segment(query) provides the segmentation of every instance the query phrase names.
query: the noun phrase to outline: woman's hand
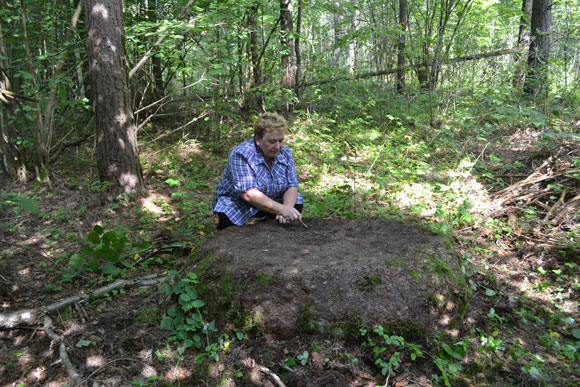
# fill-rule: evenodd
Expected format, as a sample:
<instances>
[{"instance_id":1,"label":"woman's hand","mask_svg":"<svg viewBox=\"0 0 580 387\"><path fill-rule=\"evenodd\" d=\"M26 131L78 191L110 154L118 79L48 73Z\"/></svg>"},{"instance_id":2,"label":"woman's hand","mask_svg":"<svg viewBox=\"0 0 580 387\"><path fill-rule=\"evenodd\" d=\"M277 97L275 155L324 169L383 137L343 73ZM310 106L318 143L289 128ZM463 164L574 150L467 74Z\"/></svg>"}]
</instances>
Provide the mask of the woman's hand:
<instances>
[{"instance_id":1,"label":"woman's hand","mask_svg":"<svg viewBox=\"0 0 580 387\"><path fill-rule=\"evenodd\" d=\"M287 206L283 206L283 210L280 214L276 216L276 220L281 223L284 224L294 221L300 220L301 218L301 214L296 208Z\"/></svg>"}]
</instances>

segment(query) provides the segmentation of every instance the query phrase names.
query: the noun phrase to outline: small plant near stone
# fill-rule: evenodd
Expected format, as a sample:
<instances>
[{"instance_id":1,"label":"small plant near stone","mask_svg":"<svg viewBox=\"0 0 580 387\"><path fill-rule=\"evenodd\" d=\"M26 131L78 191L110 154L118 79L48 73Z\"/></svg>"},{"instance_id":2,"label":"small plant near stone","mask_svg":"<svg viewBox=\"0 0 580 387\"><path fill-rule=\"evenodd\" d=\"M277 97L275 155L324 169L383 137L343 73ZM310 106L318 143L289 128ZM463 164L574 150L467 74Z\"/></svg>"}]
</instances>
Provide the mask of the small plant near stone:
<instances>
[{"instance_id":1,"label":"small plant near stone","mask_svg":"<svg viewBox=\"0 0 580 387\"><path fill-rule=\"evenodd\" d=\"M360 329L361 336L367 336L367 341L363 344L372 349L375 364L381 368L382 375L389 375L393 374L395 369L399 367L403 351L407 351L412 361L424 356L420 345L406 343L405 339L401 336L387 334L382 326L379 326L370 332L376 335L374 338L366 329Z\"/></svg>"},{"instance_id":2,"label":"small plant near stone","mask_svg":"<svg viewBox=\"0 0 580 387\"><path fill-rule=\"evenodd\" d=\"M364 290L362 291L370 292L374 291L377 285L381 284L382 280L380 276L370 273L358 279L357 284Z\"/></svg>"},{"instance_id":3,"label":"small plant near stone","mask_svg":"<svg viewBox=\"0 0 580 387\"><path fill-rule=\"evenodd\" d=\"M189 272L186 277L178 280L173 284L167 284L160 289L160 293L164 294L169 298L176 301L176 305L169 308L160 323L162 329L168 330L173 332L172 336L169 340L177 343L177 353L182 356L186 350L193 347L197 349L201 349L203 344L203 336L205 336L207 347L211 346L209 341L210 335L216 333L215 322L206 322L203 317L201 310L206 304L199 297L196 287L199 281L195 273Z\"/></svg>"},{"instance_id":4,"label":"small plant near stone","mask_svg":"<svg viewBox=\"0 0 580 387\"><path fill-rule=\"evenodd\" d=\"M260 284L265 285L272 285L276 283L279 279L279 277L275 275L269 275L261 273L257 273L257 277Z\"/></svg>"}]
</instances>

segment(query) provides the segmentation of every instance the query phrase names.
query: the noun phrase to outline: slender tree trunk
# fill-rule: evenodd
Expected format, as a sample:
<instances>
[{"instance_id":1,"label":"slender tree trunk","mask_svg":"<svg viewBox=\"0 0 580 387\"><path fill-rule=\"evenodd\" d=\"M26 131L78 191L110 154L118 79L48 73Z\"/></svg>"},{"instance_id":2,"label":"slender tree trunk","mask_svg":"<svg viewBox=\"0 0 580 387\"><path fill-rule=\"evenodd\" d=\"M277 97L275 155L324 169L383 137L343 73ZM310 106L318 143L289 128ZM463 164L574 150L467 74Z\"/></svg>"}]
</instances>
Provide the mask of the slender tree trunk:
<instances>
[{"instance_id":1,"label":"slender tree trunk","mask_svg":"<svg viewBox=\"0 0 580 387\"><path fill-rule=\"evenodd\" d=\"M252 75L249 89L246 94L246 99L245 108L249 110L257 109L261 105L263 98L263 94L259 89L262 85L262 76L260 54L258 39L258 31L257 18L259 6L259 2L254 2L251 7L249 7L247 15L247 23L249 31L249 38L248 53L252 66Z\"/></svg>"},{"instance_id":2,"label":"slender tree trunk","mask_svg":"<svg viewBox=\"0 0 580 387\"><path fill-rule=\"evenodd\" d=\"M518 47L525 47L529 48L530 44L530 24L533 0L522 0L522 15L520 19L520 23L517 44ZM526 65L528 57L527 52L522 52L516 56L516 70L514 76L514 86L520 87L524 84Z\"/></svg>"},{"instance_id":3,"label":"slender tree trunk","mask_svg":"<svg viewBox=\"0 0 580 387\"><path fill-rule=\"evenodd\" d=\"M283 70L282 85L287 91L283 98L286 101L285 106L285 110L288 112L292 110L293 100L293 96L296 78L296 68L294 39L292 39L293 31L292 8L291 0L280 0L280 18L281 44L283 52L281 57Z\"/></svg>"},{"instance_id":4,"label":"slender tree trunk","mask_svg":"<svg viewBox=\"0 0 580 387\"><path fill-rule=\"evenodd\" d=\"M348 70L352 74L355 72L357 39L350 37L348 47L347 57L346 61ZM360 11L357 7L352 14L351 22L349 27L351 36L353 36L358 26L360 13ZM356 0L352 0L354 6L356 4Z\"/></svg>"},{"instance_id":5,"label":"slender tree trunk","mask_svg":"<svg viewBox=\"0 0 580 387\"><path fill-rule=\"evenodd\" d=\"M111 182L110 192L114 194L129 193L141 194L145 191L137 144L136 129L130 103L130 94L128 86L127 60L125 51L122 0L87 0L86 9L87 49L89 68L89 74L93 91L96 122L97 164L100 181Z\"/></svg>"},{"instance_id":6,"label":"slender tree trunk","mask_svg":"<svg viewBox=\"0 0 580 387\"><path fill-rule=\"evenodd\" d=\"M528 71L525 83L524 90L526 94L539 98L543 98L547 95L548 87L548 64L550 43L551 15L552 0L533 0L531 24L531 38L528 57Z\"/></svg>"},{"instance_id":7,"label":"slender tree trunk","mask_svg":"<svg viewBox=\"0 0 580 387\"><path fill-rule=\"evenodd\" d=\"M302 19L302 0L298 0L297 20L296 25L296 30L295 43L294 45L295 49L296 61L295 84L295 95L299 96L300 75L301 67L301 58L300 43L300 39Z\"/></svg>"},{"instance_id":8,"label":"slender tree trunk","mask_svg":"<svg viewBox=\"0 0 580 387\"><path fill-rule=\"evenodd\" d=\"M14 134L14 126L17 122L8 126L7 120L4 114L7 111L9 116L14 116L14 96L12 95L10 75L7 71L8 64L4 58L8 58L1 23L0 26L0 105L4 105L6 108L0 108L0 161L9 176L19 182L26 182L28 179L28 174L25 155L23 149L19 149L12 141L16 136Z\"/></svg>"},{"instance_id":9,"label":"slender tree trunk","mask_svg":"<svg viewBox=\"0 0 580 387\"><path fill-rule=\"evenodd\" d=\"M283 48L282 63L284 74L283 73L282 84L284 88L291 89L295 86L295 81L296 66L295 61L295 52L294 41L292 38L293 32L292 9L292 5L291 0L280 0L280 14L281 22L280 26L281 34L281 44Z\"/></svg>"},{"instance_id":10,"label":"slender tree trunk","mask_svg":"<svg viewBox=\"0 0 580 387\"><path fill-rule=\"evenodd\" d=\"M397 84L396 86L399 93L403 92L405 88L405 73L404 69L405 65L406 30L408 17L407 4L407 0L399 0L399 25L400 31L398 39L397 52L397 67L400 69L397 73Z\"/></svg>"},{"instance_id":11,"label":"slender tree trunk","mask_svg":"<svg viewBox=\"0 0 580 387\"><path fill-rule=\"evenodd\" d=\"M34 142L35 154L36 158L35 162L35 166L37 173L37 178L41 178L38 175L40 171L43 171L46 164L48 162L49 154L48 134L44 125L39 102L35 101L33 105L32 115L34 120L35 126L32 131ZM29 73L32 77L30 81L33 89L35 86L35 71L32 59L32 55L29 44L27 28L26 11L23 0L20 0L21 8L21 18L23 29L23 42L25 50Z\"/></svg>"},{"instance_id":12,"label":"slender tree trunk","mask_svg":"<svg viewBox=\"0 0 580 387\"><path fill-rule=\"evenodd\" d=\"M151 67L153 78L153 96L155 100L161 100L164 96L164 87L163 74L162 59L159 55L154 55L151 59ZM149 21L153 22L158 20L157 13L158 0L152 0L150 1L145 1L145 5L149 17Z\"/></svg>"}]
</instances>

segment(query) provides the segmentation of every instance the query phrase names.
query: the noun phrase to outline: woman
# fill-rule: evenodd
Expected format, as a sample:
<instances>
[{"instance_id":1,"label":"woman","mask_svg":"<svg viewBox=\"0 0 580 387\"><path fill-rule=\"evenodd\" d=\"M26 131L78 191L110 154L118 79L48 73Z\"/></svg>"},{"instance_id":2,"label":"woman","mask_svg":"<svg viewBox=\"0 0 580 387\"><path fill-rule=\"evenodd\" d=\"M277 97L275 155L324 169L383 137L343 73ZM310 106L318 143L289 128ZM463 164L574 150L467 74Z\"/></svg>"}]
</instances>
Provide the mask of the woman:
<instances>
[{"instance_id":1,"label":"woman","mask_svg":"<svg viewBox=\"0 0 580 387\"><path fill-rule=\"evenodd\" d=\"M221 179L214 192L213 211L219 216L218 230L234 225L241 226L250 218L267 216L275 219L283 224L301 219L302 203L302 196L298 191L298 180L290 148L283 144L287 124L283 117L275 113L263 113L254 124L254 137L236 147L231 153Z\"/></svg>"}]
</instances>

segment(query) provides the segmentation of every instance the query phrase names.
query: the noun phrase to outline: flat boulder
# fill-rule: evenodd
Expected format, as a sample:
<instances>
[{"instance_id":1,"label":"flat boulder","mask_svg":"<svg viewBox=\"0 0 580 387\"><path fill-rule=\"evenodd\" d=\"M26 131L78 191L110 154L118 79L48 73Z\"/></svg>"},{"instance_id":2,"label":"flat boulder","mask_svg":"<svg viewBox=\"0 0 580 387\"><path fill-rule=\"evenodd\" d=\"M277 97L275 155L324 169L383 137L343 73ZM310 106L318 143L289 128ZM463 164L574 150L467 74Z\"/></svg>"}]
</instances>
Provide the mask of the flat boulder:
<instances>
[{"instance_id":1,"label":"flat boulder","mask_svg":"<svg viewBox=\"0 0 580 387\"><path fill-rule=\"evenodd\" d=\"M365 218L352 220L304 219L307 228L300 224L282 225L274 221L259 221L254 224L224 229L204 244L197 259L197 267L208 289L209 303L222 309L217 313L225 318L250 321L265 333L282 338L307 330L344 332L353 322L358 326L372 327L384 325L428 331L449 330L465 309L466 281L461 271L457 254L452 251L444 238L417 226L383 218Z\"/></svg>"}]
</instances>

